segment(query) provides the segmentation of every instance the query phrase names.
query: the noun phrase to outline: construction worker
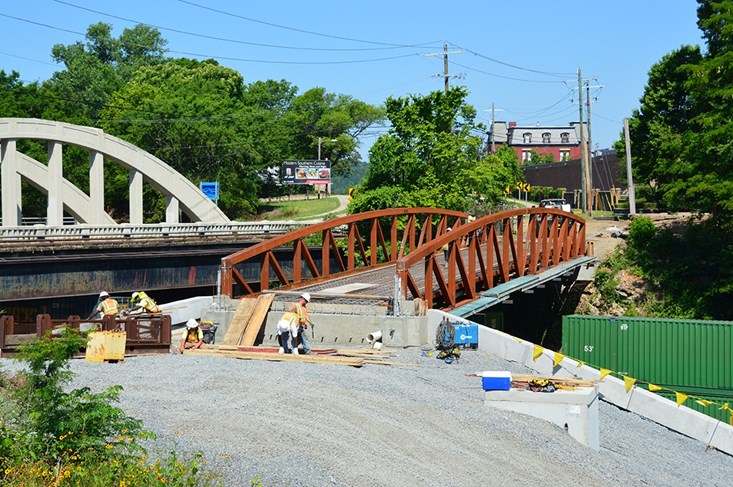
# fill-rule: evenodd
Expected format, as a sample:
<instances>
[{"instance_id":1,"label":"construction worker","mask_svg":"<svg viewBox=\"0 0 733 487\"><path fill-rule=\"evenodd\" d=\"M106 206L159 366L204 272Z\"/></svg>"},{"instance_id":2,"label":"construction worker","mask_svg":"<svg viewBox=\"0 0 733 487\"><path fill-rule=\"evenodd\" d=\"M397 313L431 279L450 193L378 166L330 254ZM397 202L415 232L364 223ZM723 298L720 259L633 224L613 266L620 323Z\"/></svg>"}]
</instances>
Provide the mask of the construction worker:
<instances>
[{"instance_id":1,"label":"construction worker","mask_svg":"<svg viewBox=\"0 0 733 487\"><path fill-rule=\"evenodd\" d=\"M306 307L311 299L310 293L304 293L299 297L299 301L291 306L290 312L295 314L298 326L298 333L293 337L294 343L294 353L297 353L298 348L296 344L302 345L303 353L307 355L311 353L311 350L307 340L305 331L310 323L311 327L314 324L310 321Z\"/></svg>"},{"instance_id":2,"label":"construction worker","mask_svg":"<svg viewBox=\"0 0 733 487\"><path fill-rule=\"evenodd\" d=\"M88 316L87 320L91 319L98 315L100 319L106 316L113 316L119 314L119 307L118 302L109 295L106 291L102 291L99 295L98 304L94 311Z\"/></svg>"},{"instance_id":3,"label":"construction worker","mask_svg":"<svg viewBox=\"0 0 733 487\"><path fill-rule=\"evenodd\" d=\"M134 292L131 297L130 303L131 307L128 312L128 314L153 314L162 313L162 311L152 298L150 298L145 292L141 291L139 292Z\"/></svg>"},{"instance_id":4,"label":"construction worker","mask_svg":"<svg viewBox=\"0 0 733 487\"><path fill-rule=\"evenodd\" d=\"M203 331L199 322L195 319L192 318L187 321L185 333L181 340L178 352L182 353L187 349L198 349L203 347Z\"/></svg>"}]
</instances>

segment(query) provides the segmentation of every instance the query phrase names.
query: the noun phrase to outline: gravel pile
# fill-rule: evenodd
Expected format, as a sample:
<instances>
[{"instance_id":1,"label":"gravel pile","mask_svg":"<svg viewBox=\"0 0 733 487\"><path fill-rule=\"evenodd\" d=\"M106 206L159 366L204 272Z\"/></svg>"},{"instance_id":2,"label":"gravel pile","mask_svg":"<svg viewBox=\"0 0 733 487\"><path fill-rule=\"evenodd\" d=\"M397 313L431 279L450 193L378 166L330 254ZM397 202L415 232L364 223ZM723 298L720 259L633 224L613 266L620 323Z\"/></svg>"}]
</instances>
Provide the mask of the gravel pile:
<instances>
[{"instance_id":1,"label":"gravel pile","mask_svg":"<svg viewBox=\"0 0 733 487\"><path fill-rule=\"evenodd\" d=\"M600 409L601 452L596 452L579 444L561 429L544 421L514 413L484 408L480 378L463 375L484 370L506 370L529 374L526 368L474 351L465 351L460 361L450 364L421 354L419 349L399 350L393 360L418 366L365 365L361 368L322 364L282 363L186 355L164 355L129 358L118 364L72 361L72 370L77 374L73 387L88 386L97 391L115 384L123 385L120 407L158 435L158 446L193 452L203 449L213 468L223 473L227 485L246 485L258 475L265 486L419 486L515 485L611 486L626 485L675 486L729 486L733 477L733 458L645 419L602 402ZM17 367L6 360L0 360L6 371Z\"/></svg>"}]
</instances>

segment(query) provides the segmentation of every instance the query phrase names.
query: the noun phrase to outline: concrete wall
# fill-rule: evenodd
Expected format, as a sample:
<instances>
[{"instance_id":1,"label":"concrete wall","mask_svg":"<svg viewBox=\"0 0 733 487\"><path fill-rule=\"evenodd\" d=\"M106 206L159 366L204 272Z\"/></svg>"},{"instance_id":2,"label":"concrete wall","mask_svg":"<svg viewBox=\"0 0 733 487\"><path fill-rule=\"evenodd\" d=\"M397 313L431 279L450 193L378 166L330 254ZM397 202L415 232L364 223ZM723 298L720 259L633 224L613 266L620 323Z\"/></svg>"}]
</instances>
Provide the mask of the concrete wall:
<instances>
[{"instance_id":1,"label":"concrete wall","mask_svg":"<svg viewBox=\"0 0 733 487\"><path fill-rule=\"evenodd\" d=\"M535 344L487 327L479 326L479 350L494 354L505 359L522 364L542 375L561 377L574 377L598 381L598 389L602 399L619 407L637 414L729 454L733 454L733 426L727 424L684 406L678 407L674 402L641 388L633 387L627 394L624 381L608 375L601 382L600 371L569 358L564 358L555 366L555 352L545 348L535 361ZM446 316L452 321L467 323L472 322L437 310L429 310L427 314L427 336L435 336L439 322Z\"/></svg>"}]
</instances>

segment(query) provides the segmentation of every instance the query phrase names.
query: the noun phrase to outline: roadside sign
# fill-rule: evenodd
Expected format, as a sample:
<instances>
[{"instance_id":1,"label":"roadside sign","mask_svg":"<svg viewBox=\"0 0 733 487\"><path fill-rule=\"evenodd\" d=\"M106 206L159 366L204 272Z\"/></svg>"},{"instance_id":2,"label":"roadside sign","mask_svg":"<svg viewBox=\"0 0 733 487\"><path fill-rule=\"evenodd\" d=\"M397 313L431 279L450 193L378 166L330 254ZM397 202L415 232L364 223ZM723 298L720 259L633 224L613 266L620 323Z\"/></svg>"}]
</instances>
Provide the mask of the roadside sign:
<instances>
[{"instance_id":1,"label":"roadside sign","mask_svg":"<svg viewBox=\"0 0 733 487\"><path fill-rule=\"evenodd\" d=\"M214 201L218 201L219 197L219 182L200 182L200 189L205 196Z\"/></svg>"}]
</instances>

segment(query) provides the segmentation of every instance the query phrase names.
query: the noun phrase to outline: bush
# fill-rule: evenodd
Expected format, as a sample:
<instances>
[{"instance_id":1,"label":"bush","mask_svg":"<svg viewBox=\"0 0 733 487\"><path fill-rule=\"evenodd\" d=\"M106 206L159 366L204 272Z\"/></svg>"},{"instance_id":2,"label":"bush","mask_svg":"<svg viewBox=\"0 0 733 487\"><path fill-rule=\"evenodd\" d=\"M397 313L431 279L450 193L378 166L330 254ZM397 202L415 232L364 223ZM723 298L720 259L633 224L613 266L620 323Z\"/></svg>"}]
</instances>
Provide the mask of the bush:
<instances>
[{"instance_id":1,"label":"bush","mask_svg":"<svg viewBox=\"0 0 733 487\"><path fill-rule=\"evenodd\" d=\"M173 451L167 458L150 461L141 441L154 438L151 433L143 429L140 421L128 416L112 403L117 402L121 387L115 386L100 393L92 393L88 387L67 391L63 388L73 376L68 369L69 360L85 346L87 336L71 329L65 329L59 339L48 336L20 348L19 359L27 363L28 369L9 379L0 373L0 400L2 416L0 423L0 484L10 486L65 485L103 486L118 485L212 485L214 478L202 472L203 455L199 453L190 458L181 458Z\"/></svg>"}]
</instances>

